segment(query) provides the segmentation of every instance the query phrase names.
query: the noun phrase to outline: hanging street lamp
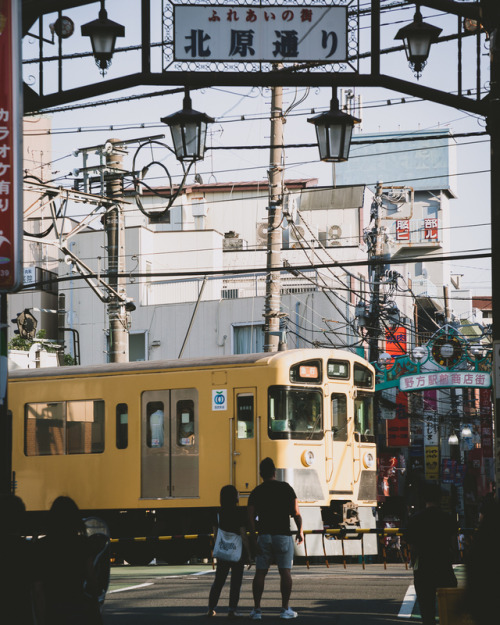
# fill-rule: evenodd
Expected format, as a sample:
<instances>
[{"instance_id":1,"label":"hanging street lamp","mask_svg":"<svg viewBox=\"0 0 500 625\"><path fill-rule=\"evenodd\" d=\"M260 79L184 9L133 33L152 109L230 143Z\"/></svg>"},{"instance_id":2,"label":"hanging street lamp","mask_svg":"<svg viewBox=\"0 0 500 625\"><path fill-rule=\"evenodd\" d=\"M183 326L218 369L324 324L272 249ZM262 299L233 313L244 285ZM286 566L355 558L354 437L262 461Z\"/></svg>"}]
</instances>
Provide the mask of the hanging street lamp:
<instances>
[{"instance_id":1,"label":"hanging street lamp","mask_svg":"<svg viewBox=\"0 0 500 625\"><path fill-rule=\"evenodd\" d=\"M214 119L205 114L192 109L191 97L186 89L183 104L183 109L171 115L161 118L161 122L165 123L170 127L175 154L177 159L182 162L194 162L199 160L203 160L206 146L207 125L214 122Z\"/></svg>"},{"instance_id":2,"label":"hanging street lamp","mask_svg":"<svg viewBox=\"0 0 500 625\"><path fill-rule=\"evenodd\" d=\"M104 0L101 0L101 6L98 19L81 26L81 32L82 36L90 36L91 43L96 65L100 68L103 77L111 64L111 60L115 49L116 38L125 36L125 27L107 18L107 12L104 7Z\"/></svg>"},{"instance_id":3,"label":"hanging street lamp","mask_svg":"<svg viewBox=\"0 0 500 625\"><path fill-rule=\"evenodd\" d=\"M353 128L355 124L359 124L361 120L341 111L339 107L339 102L334 89L333 92L329 111L320 114L307 120L310 123L315 124L320 158L321 161L330 162L343 162L348 160Z\"/></svg>"},{"instance_id":4,"label":"hanging street lamp","mask_svg":"<svg viewBox=\"0 0 500 625\"><path fill-rule=\"evenodd\" d=\"M442 29L426 23L423 21L419 6L417 5L413 23L401 28L394 38L398 40L403 40L405 47L406 55L410 66L413 70L417 79L420 77L421 73L427 62L430 51L431 44L437 42Z\"/></svg>"}]
</instances>

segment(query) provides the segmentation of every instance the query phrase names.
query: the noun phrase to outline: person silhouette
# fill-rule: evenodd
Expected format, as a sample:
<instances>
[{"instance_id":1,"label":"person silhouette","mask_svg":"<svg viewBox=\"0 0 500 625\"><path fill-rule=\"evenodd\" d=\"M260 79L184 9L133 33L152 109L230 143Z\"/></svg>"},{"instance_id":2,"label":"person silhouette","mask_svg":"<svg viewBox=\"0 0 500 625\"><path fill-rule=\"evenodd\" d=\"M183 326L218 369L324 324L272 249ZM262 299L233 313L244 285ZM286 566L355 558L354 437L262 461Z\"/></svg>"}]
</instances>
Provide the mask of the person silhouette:
<instances>
[{"instance_id":1,"label":"person silhouette","mask_svg":"<svg viewBox=\"0 0 500 625\"><path fill-rule=\"evenodd\" d=\"M60 496L54 500L49 513L49 524L46 536L39 541L40 558L43 571L44 614L41 622L47 625L91 625L101 622L100 613L96 602L90 602L85 592L85 586L95 584L95 573L93 565L93 557L85 531L85 527L77 505L70 497Z\"/></svg>"},{"instance_id":2,"label":"person silhouette","mask_svg":"<svg viewBox=\"0 0 500 625\"><path fill-rule=\"evenodd\" d=\"M6 573L0 586L0 603L6 622L13 623L17 625L35 625L35 605L33 598L39 587L35 555L32 545L24 538L25 512L24 502L17 496L10 494L0 495L0 552L2 556L2 565Z\"/></svg>"}]
</instances>

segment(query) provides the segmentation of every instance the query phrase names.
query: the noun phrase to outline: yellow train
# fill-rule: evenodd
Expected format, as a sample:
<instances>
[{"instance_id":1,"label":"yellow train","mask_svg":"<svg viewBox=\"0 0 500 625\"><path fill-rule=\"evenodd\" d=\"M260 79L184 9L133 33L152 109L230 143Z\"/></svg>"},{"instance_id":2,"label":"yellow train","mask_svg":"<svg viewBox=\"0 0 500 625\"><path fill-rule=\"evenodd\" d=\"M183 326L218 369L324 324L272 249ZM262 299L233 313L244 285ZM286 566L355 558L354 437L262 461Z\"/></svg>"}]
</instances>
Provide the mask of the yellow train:
<instances>
[{"instance_id":1,"label":"yellow train","mask_svg":"<svg viewBox=\"0 0 500 625\"><path fill-rule=\"evenodd\" d=\"M9 377L8 398L13 417L12 467L16 494L23 499L30 514L32 532L43 532L47 509L59 494L71 496L85 514L99 516L108 523L113 538L151 537L210 533L221 486L232 482L239 491L241 505L259 482L259 462L268 455L274 459L279 477L291 483L297 493L306 529L329 527L375 527L374 508L376 504L376 455L373 421L374 370L368 362L347 351L323 349L300 349L281 352L192 360L160 361L13 371ZM130 562L145 562L156 556L175 561L207 549L207 538L196 541L119 541L120 554ZM308 554L323 553L323 547L311 538L307 542ZM364 544L364 553L375 553L377 542ZM338 541L328 541L329 553L338 553ZM359 547L353 540L350 553L358 553Z\"/></svg>"}]
</instances>

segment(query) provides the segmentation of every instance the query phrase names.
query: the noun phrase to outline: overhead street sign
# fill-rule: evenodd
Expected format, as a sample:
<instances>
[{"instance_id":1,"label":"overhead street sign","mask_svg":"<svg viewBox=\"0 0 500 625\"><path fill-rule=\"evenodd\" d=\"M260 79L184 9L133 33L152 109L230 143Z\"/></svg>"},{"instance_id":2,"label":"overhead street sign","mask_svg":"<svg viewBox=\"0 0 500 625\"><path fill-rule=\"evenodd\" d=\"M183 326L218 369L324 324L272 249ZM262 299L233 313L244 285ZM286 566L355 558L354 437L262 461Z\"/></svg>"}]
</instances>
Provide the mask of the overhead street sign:
<instances>
[{"instance_id":1,"label":"overhead street sign","mask_svg":"<svg viewBox=\"0 0 500 625\"><path fill-rule=\"evenodd\" d=\"M327 63L347 60L347 6L318 7L314 6L252 6L223 4L206 6L192 5L174 5L174 60L179 61L228 62L302 62L311 61Z\"/></svg>"},{"instance_id":2,"label":"overhead street sign","mask_svg":"<svg viewBox=\"0 0 500 625\"><path fill-rule=\"evenodd\" d=\"M21 68L20 63L21 55L20 2L16 0L1 0L0 5L0 292L13 292L22 284L22 185L21 181L22 171L22 115Z\"/></svg>"}]
</instances>

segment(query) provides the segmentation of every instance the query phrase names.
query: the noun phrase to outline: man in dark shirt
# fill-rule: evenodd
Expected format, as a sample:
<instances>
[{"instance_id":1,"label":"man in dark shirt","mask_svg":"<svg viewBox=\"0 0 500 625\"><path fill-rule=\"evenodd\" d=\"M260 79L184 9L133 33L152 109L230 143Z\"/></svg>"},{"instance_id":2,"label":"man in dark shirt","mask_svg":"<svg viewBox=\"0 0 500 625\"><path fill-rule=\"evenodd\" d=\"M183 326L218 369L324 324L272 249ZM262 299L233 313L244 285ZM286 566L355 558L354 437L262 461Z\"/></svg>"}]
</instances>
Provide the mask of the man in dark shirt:
<instances>
[{"instance_id":1,"label":"man in dark shirt","mask_svg":"<svg viewBox=\"0 0 500 625\"><path fill-rule=\"evenodd\" d=\"M457 524L450 515L439 508L440 496L440 487L435 484L426 484L424 490L425 509L419 512L410 518L405 537L411 548L411 555L414 572L414 583L423 623L425 625L434 625L436 621L436 596L437 588L456 587L457 582L453 569L453 556L457 543Z\"/></svg>"},{"instance_id":2,"label":"man in dark shirt","mask_svg":"<svg viewBox=\"0 0 500 625\"><path fill-rule=\"evenodd\" d=\"M260 464L260 474L263 482L254 489L250 495L248 507L250 534L255 545L255 530L259 531L256 547L256 571L253 582L254 608L251 613L251 618L259 621L262 617L260 604L265 582L265 578L271 562L276 562L279 569L281 581L280 585L282 600L282 606L280 618L289 619L297 617L297 613L288 606L292 588L291 566L292 568L294 547L292 534L290 530L290 515L294 518L298 530L296 539L298 544L302 543L304 539L302 527L302 521L295 492L288 483L277 481L275 465L271 458L265 458Z\"/></svg>"}]
</instances>

